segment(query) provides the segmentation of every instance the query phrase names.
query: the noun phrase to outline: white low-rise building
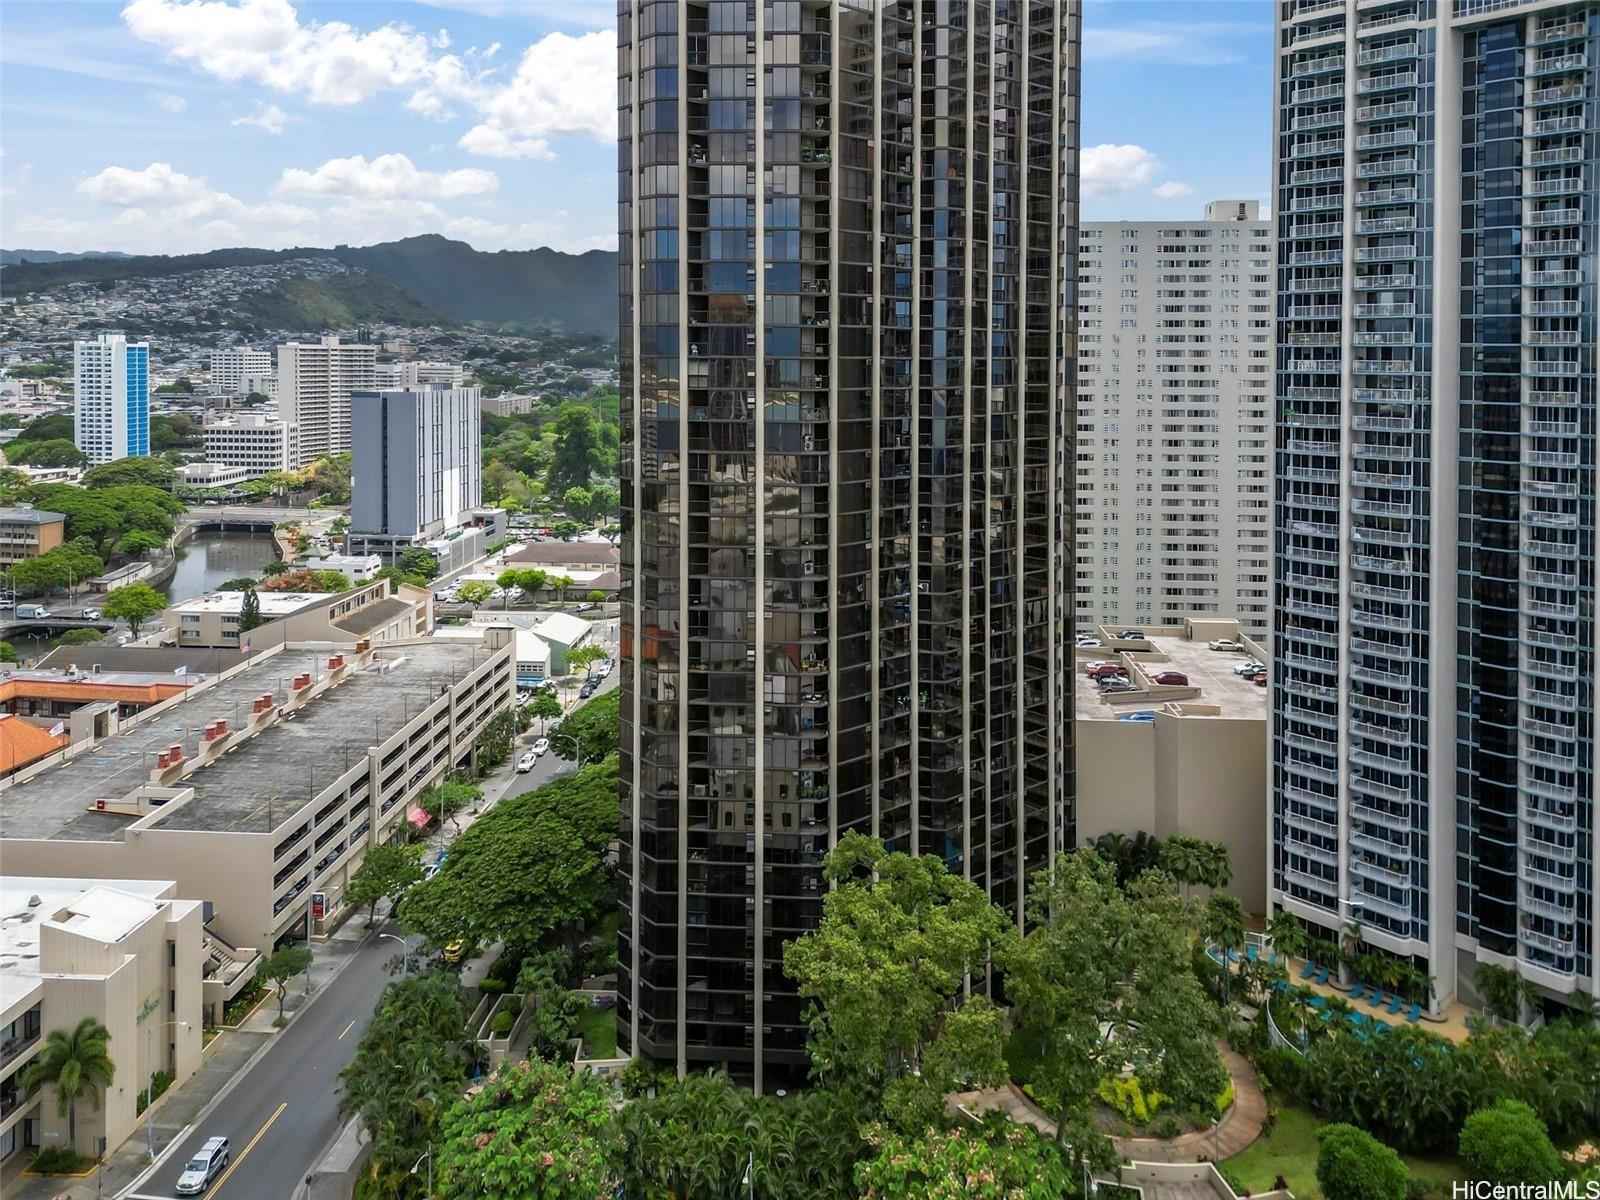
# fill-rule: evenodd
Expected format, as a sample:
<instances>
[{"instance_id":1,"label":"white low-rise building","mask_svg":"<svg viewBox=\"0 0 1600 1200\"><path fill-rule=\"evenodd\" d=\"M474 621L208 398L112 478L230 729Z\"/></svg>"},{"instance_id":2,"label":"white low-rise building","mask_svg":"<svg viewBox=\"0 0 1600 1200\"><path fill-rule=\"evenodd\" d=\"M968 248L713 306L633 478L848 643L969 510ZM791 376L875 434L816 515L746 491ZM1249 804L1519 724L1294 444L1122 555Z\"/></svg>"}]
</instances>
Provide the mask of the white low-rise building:
<instances>
[{"instance_id":1,"label":"white low-rise building","mask_svg":"<svg viewBox=\"0 0 1600 1200\"><path fill-rule=\"evenodd\" d=\"M232 412L207 422L202 429L207 462L244 468L247 479L295 469L297 438L295 425L272 413Z\"/></svg>"}]
</instances>

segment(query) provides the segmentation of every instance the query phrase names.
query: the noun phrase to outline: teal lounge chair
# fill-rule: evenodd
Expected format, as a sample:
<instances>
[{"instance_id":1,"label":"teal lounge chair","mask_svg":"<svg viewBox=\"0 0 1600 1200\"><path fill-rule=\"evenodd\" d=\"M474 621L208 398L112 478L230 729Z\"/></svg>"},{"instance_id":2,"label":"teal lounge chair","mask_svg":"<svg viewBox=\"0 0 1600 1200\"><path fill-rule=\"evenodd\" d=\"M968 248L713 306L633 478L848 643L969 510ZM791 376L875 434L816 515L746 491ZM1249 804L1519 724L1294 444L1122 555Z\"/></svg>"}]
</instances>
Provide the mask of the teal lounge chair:
<instances>
[{"instance_id":1,"label":"teal lounge chair","mask_svg":"<svg viewBox=\"0 0 1600 1200\"><path fill-rule=\"evenodd\" d=\"M1405 1003L1397 993L1387 1006L1387 1011L1391 1014L1398 1014L1401 1010Z\"/></svg>"},{"instance_id":2,"label":"teal lounge chair","mask_svg":"<svg viewBox=\"0 0 1600 1200\"><path fill-rule=\"evenodd\" d=\"M1305 966L1300 975L1301 980L1310 980L1318 968L1314 963L1308 961Z\"/></svg>"},{"instance_id":3,"label":"teal lounge chair","mask_svg":"<svg viewBox=\"0 0 1600 1200\"><path fill-rule=\"evenodd\" d=\"M1366 985L1361 983L1356 983L1350 990L1348 994L1349 999L1353 1001L1361 999L1366 996Z\"/></svg>"},{"instance_id":4,"label":"teal lounge chair","mask_svg":"<svg viewBox=\"0 0 1600 1200\"><path fill-rule=\"evenodd\" d=\"M1420 1018L1422 1009L1420 1005L1413 1003L1407 1011L1404 1018L1409 1022L1417 1022Z\"/></svg>"},{"instance_id":5,"label":"teal lounge chair","mask_svg":"<svg viewBox=\"0 0 1600 1200\"><path fill-rule=\"evenodd\" d=\"M1320 967L1317 971L1314 977L1314 982L1321 984L1325 984L1328 982L1330 971L1328 967Z\"/></svg>"}]
</instances>

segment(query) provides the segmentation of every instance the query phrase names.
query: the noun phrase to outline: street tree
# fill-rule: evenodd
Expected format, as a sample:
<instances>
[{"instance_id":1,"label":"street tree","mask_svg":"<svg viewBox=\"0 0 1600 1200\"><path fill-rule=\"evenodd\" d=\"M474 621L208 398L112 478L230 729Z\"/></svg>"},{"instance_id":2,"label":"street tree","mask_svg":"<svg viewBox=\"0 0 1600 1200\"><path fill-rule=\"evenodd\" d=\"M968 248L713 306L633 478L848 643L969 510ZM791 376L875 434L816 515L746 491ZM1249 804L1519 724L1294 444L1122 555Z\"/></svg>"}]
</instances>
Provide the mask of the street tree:
<instances>
[{"instance_id":1,"label":"street tree","mask_svg":"<svg viewBox=\"0 0 1600 1200\"><path fill-rule=\"evenodd\" d=\"M346 898L351 904L368 907L367 926L374 924L376 904L385 897L397 903L409 887L421 879L422 872L419 862L422 846L383 842L374 845L367 850L360 865L351 877L346 892Z\"/></svg>"},{"instance_id":2,"label":"street tree","mask_svg":"<svg viewBox=\"0 0 1600 1200\"><path fill-rule=\"evenodd\" d=\"M437 1137L436 1194L446 1200L591 1200L612 1194L615 1188L611 1159L611 1087L600 1075L536 1058L502 1065L468 1096L456 1100L441 1117Z\"/></svg>"},{"instance_id":3,"label":"street tree","mask_svg":"<svg viewBox=\"0 0 1600 1200\"><path fill-rule=\"evenodd\" d=\"M813 1072L825 1082L882 1098L895 1118L911 1126L943 1111L943 1094L959 1086L983 1086L1003 1081L1003 1014L985 995L967 993L966 980L985 971L988 960L1013 935L1008 920L977 885L950 872L940 858L887 851L882 844L852 831L825 859L824 875L832 888L823 899L823 916L816 929L786 946L783 967L809 1001Z\"/></svg>"},{"instance_id":4,"label":"street tree","mask_svg":"<svg viewBox=\"0 0 1600 1200\"><path fill-rule=\"evenodd\" d=\"M1193 913L1163 871L1148 871L1119 888L1114 866L1088 847L1058 859L1051 873L1035 876L1028 895L1029 933L1004 947L1001 956L1017 1029L1037 1047L1039 1059L1029 1082L1062 1131L1094 1128L1087 1118L1101 1081L1136 1069L1143 1085L1167 1096L1178 1110L1208 1110L1228 1081L1213 1040L1220 1031L1219 1016L1189 966ZM1104 1153L1106 1139L1102 1135L1077 1139L1074 1154Z\"/></svg>"},{"instance_id":5,"label":"street tree","mask_svg":"<svg viewBox=\"0 0 1600 1200\"><path fill-rule=\"evenodd\" d=\"M584 670L586 678L590 677L594 666L608 657L607 652L603 647L592 642L577 647L569 652L567 656L569 668Z\"/></svg>"},{"instance_id":6,"label":"street tree","mask_svg":"<svg viewBox=\"0 0 1600 1200\"><path fill-rule=\"evenodd\" d=\"M114 1079L115 1065L109 1055L110 1031L94 1017L85 1016L70 1030L52 1030L34 1059L23 1071L20 1081L23 1092L30 1098L47 1084L54 1086L58 1113L69 1120L68 1143L71 1150L77 1152L76 1125L76 1105L80 1099L88 1098L95 1109L99 1110L101 1094Z\"/></svg>"},{"instance_id":7,"label":"street tree","mask_svg":"<svg viewBox=\"0 0 1600 1200\"><path fill-rule=\"evenodd\" d=\"M284 1017L284 1005L288 982L295 976L308 971L312 961L312 951L305 946L289 945L281 948L263 960L258 968L258 977L269 984L277 992L279 1019Z\"/></svg>"},{"instance_id":8,"label":"street tree","mask_svg":"<svg viewBox=\"0 0 1600 1200\"><path fill-rule=\"evenodd\" d=\"M439 574L440 566L437 556L421 547L412 547L399 554L395 564L404 574L421 576L425 580L431 580Z\"/></svg>"},{"instance_id":9,"label":"street tree","mask_svg":"<svg viewBox=\"0 0 1600 1200\"><path fill-rule=\"evenodd\" d=\"M616 835L617 760L613 758L555 779L527 793L504 798L457 837L439 873L409 889L397 908L400 922L440 946L457 939L486 943L497 940L537 947L553 937L575 954L584 922L611 891L611 878L604 861L606 847Z\"/></svg>"},{"instance_id":10,"label":"street tree","mask_svg":"<svg viewBox=\"0 0 1600 1200\"><path fill-rule=\"evenodd\" d=\"M553 740L553 751L561 758L582 763L597 762L618 751L620 736L620 689L612 689L579 706L562 724L560 737ZM553 701L559 716L560 704L552 697L543 697Z\"/></svg>"},{"instance_id":11,"label":"street tree","mask_svg":"<svg viewBox=\"0 0 1600 1200\"><path fill-rule=\"evenodd\" d=\"M457 591L462 601L476 606L485 602L491 598L494 590L494 585L483 581L470 581L461 585Z\"/></svg>"},{"instance_id":12,"label":"street tree","mask_svg":"<svg viewBox=\"0 0 1600 1200\"><path fill-rule=\"evenodd\" d=\"M500 573L496 579L496 586L502 591L502 608L508 608L511 598L512 589L520 586L520 580L521 572L514 568L507 568Z\"/></svg>"},{"instance_id":13,"label":"street tree","mask_svg":"<svg viewBox=\"0 0 1600 1200\"><path fill-rule=\"evenodd\" d=\"M81 481L83 487L93 489L130 484L139 484L169 491L175 486L177 474L172 465L162 459L145 456L137 456L119 459L92 467L84 472Z\"/></svg>"},{"instance_id":14,"label":"street tree","mask_svg":"<svg viewBox=\"0 0 1600 1200\"><path fill-rule=\"evenodd\" d=\"M149 551L163 548L166 542L164 537L146 530L135 529L123 534L116 543L116 549L118 553L129 556L142 555Z\"/></svg>"},{"instance_id":15,"label":"street tree","mask_svg":"<svg viewBox=\"0 0 1600 1200\"><path fill-rule=\"evenodd\" d=\"M553 695L547 692L540 692L530 704L529 709L530 715L540 720L541 735L546 730L548 721L560 719L564 711L560 701Z\"/></svg>"},{"instance_id":16,"label":"street tree","mask_svg":"<svg viewBox=\"0 0 1600 1200\"><path fill-rule=\"evenodd\" d=\"M593 411L578 405L564 405L548 427L554 438L554 452L546 477L547 486L554 495L563 496L570 487L587 487L592 477L606 473L608 468L607 456L603 451L598 419Z\"/></svg>"},{"instance_id":17,"label":"street tree","mask_svg":"<svg viewBox=\"0 0 1600 1200\"><path fill-rule=\"evenodd\" d=\"M166 607L166 600L146 582L137 582L110 590L101 610L107 618L126 620L133 635L137 637L143 623Z\"/></svg>"},{"instance_id":18,"label":"street tree","mask_svg":"<svg viewBox=\"0 0 1600 1200\"><path fill-rule=\"evenodd\" d=\"M433 820L441 823L447 819L453 820L456 813L463 808L479 803L483 797L483 790L462 780L448 779L427 789L420 800L421 809Z\"/></svg>"}]
</instances>

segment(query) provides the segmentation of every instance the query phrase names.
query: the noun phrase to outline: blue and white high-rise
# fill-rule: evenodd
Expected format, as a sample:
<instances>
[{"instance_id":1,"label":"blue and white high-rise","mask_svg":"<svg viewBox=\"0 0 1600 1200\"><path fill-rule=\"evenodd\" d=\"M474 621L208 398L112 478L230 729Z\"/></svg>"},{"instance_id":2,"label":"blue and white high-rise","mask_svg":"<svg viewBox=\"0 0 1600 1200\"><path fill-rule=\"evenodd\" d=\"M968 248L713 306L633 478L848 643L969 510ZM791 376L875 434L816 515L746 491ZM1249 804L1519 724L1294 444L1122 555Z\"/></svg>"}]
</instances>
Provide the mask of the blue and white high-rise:
<instances>
[{"instance_id":1,"label":"blue and white high-rise","mask_svg":"<svg viewBox=\"0 0 1600 1200\"><path fill-rule=\"evenodd\" d=\"M113 333L74 342L75 422L75 443L92 465L149 453L150 425L149 344L128 342L122 334Z\"/></svg>"},{"instance_id":2,"label":"blue and white high-rise","mask_svg":"<svg viewBox=\"0 0 1600 1200\"><path fill-rule=\"evenodd\" d=\"M1552 1006L1598 989L1594 713L1597 195L1600 172L1600 4L1530 0L1278 0L1275 80L1279 302L1272 822L1274 902L1363 952L1398 956L1434 979L1435 1004L1476 997L1475 974L1482 963L1516 970Z\"/></svg>"}]
</instances>

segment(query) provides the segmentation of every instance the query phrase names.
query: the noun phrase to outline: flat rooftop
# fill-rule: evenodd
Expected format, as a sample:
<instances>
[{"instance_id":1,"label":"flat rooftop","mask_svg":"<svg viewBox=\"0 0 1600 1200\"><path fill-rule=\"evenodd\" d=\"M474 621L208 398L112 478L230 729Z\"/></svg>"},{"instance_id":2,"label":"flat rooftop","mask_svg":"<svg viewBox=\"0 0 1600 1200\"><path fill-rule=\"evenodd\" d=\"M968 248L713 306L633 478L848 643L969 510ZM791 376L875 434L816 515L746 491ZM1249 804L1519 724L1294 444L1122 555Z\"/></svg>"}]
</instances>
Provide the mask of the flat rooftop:
<instances>
[{"instance_id":1,"label":"flat rooftop","mask_svg":"<svg viewBox=\"0 0 1600 1200\"><path fill-rule=\"evenodd\" d=\"M103 942L114 943L132 932L158 912L161 896L174 885L163 880L83 879L48 877L0 877L0 1013L27 994L41 974L40 958L41 926L62 917L62 924Z\"/></svg>"},{"instance_id":2,"label":"flat rooftop","mask_svg":"<svg viewBox=\"0 0 1600 1200\"><path fill-rule=\"evenodd\" d=\"M1169 705L1215 706L1220 712L1188 714L1199 717L1214 716L1224 719L1267 719L1269 688L1263 688L1233 673L1233 668L1253 658L1248 652L1212 651L1205 640L1186 640L1177 629L1170 633L1150 633L1146 639L1156 653L1131 653L1129 657L1144 664L1150 673L1166 670L1178 671L1187 676L1190 686L1200 688L1200 696L1175 700L1154 697L1111 704L1101 702L1097 685L1084 674L1086 662L1119 658L1115 643L1098 649L1078 648L1074 674L1075 717L1083 721L1115 720L1129 712L1170 710Z\"/></svg>"},{"instance_id":3,"label":"flat rooftop","mask_svg":"<svg viewBox=\"0 0 1600 1200\"><path fill-rule=\"evenodd\" d=\"M493 652L476 642L428 642L385 648L379 660L349 673L342 683L175 785L194 788L194 797L157 817L152 828L231 832L272 832L358 760L370 746L380 743ZM118 841L137 817L95 810L96 800L120 800L149 780L158 752L180 742L191 757L197 752L205 724L226 717L234 730L247 724L253 699L269 690L280 704L286 701L289 682L302 671L325 675L329 649L290 648L276 655L256 657L246 671L191 691L158 715L108 739L91 750L0 792L0 838Z\"/></svg>"},{"instance_id":4,"label":"flat rooftop","mask_svg":"<svg viewBox=\"0 0 1600 1200\"><path fill-rule=\"evenodd\" d=\"M297 612L316 603L332 599L341 593L272 592L258 590L257 595L263 616L282 616ZM236 614L241 611L245 595L245 591L219 591L183 601L171 606L168 612L183 613L214 613Z\"/></svg>"}]
</instances>

